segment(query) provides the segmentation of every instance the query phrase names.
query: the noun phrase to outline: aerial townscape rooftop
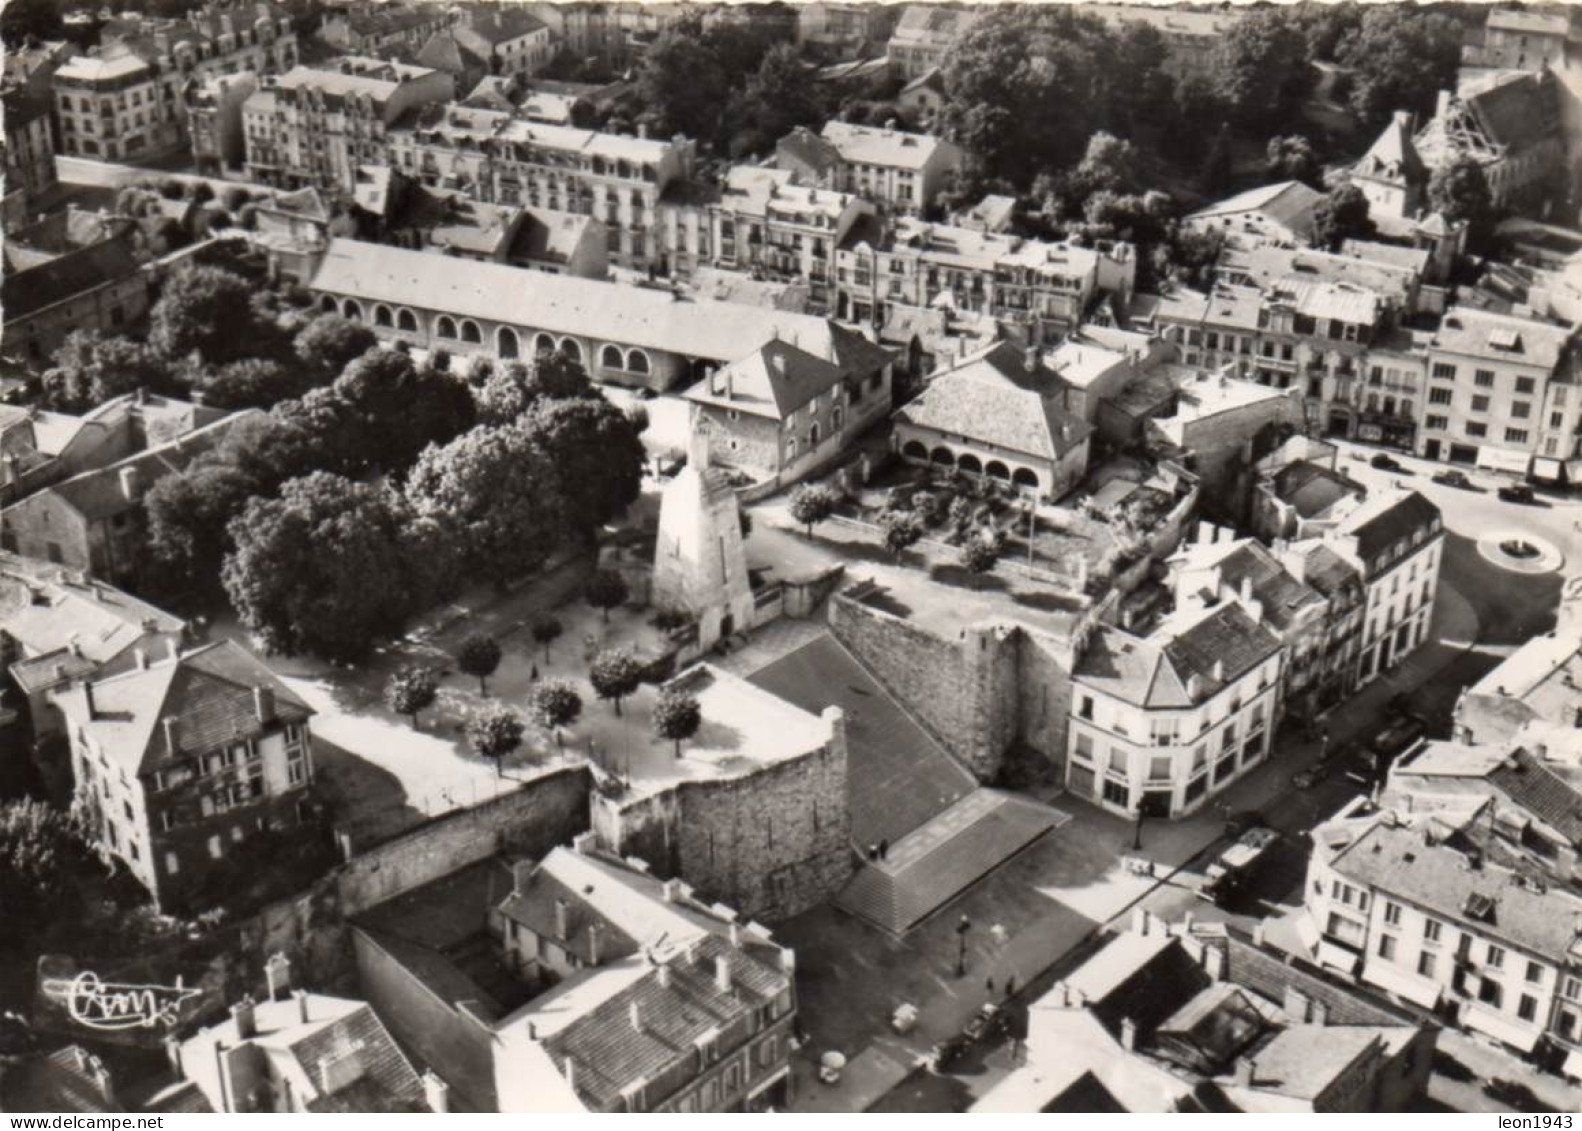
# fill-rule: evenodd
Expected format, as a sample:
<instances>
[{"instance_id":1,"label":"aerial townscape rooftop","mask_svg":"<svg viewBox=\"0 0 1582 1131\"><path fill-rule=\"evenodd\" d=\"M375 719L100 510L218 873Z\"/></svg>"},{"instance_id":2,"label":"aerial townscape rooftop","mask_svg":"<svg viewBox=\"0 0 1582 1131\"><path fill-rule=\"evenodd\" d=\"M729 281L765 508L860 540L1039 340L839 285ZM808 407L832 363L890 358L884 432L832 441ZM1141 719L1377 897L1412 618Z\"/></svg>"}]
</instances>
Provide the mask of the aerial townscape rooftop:
<instances>
[{"instance_id":1,"label":"aerial townscape rooftop","mask_svg":"<svg viewBox=\"0 0 1582 1131\"><path fill-rule=\"evenodd\" d=\"M0 355L0 973L0 1112L51 1115L505 1113L1490 1113L1558 1125L1582 1107L1582 98L1582 19L1566 5L716 2L712 0L173 0L113 7L19 1L3 9Z\"/></svg>"}]
</instances>

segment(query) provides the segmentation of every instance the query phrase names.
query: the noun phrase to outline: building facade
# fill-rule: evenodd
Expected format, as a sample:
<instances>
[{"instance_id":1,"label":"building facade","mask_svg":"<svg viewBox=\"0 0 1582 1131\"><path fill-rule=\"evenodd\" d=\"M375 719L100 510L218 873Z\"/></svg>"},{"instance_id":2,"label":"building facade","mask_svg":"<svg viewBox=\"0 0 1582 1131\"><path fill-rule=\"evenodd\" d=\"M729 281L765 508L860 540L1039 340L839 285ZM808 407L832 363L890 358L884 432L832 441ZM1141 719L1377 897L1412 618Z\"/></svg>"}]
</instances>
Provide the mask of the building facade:
<instances>
[{"instance_id":1,"label":"building facade","mask_svg":"<svg viewBox=\"0 0 1582 1131\"><path fill-rule=\"evenodd\" d=\"M77 796L99 843L151 892L159 908L190 906L191 898L218 900L223 891L203 891L205 878L263 829L293 826L305 815L313 765L309 720L314 712L260 662L234 642L225 641L54 694L70 737Z\"/></svg>"},{"instance_id":2,"label":"building facade","mask_svg":"<svg viewBox=\"0 0 1582 1131\"><path fill-rule=\"evenodd\" d=\"M346 56L324 67L299 66L253 93L242 105L249 179L293 188L311 186L350 194L356 186L359 165L389 163L389 129L401 115L424 105L447 102L455 96L453 77L445 72L366 56Z\"/></svg>"},{"instance_id":3,"label":"building facade","mask_svg":"<svg viewBox=\"0 0 1582 1131\"><path fill-rule=\"evenodd\" d=\"M34 203L56 183L55 152L48 99L17 89L7 89L3 97L4 131L4 197L0 204L0 214L8 230L32 220Z\"/></svg>"},{"instance_id":4,"label":"building facade","mask_svg":"<svg viewBox=\"0 0 1582 1131\"><path fill-rule=\"evenodd\" d=\"M184 146L187 141L187 88L229 74L281 75L297 62L298 43L290 19L262 3L255 8L203 9L180 21L152 20L106 27L99 53L79 56L63 64L54 75L54 88L63 154L115 161L156 155Z\"/></svg>"},{"instance_id":5,"label":"building facade","mask_svg":"<svg viewBox=\"0 0 1582 1131\"><path fill-rule=\"evenodd\" d=\"M1074 669L1066 767L1066 788L1119 814L1176 818L1193 812L1268 755L1276 719L1284 658L1280 639L1238 602L1226 602L1207 611L1193 610L1182 621L1167 622L1145 639L1108 626L1097 629Z\"/></svg>"},{"instance_id":6,"label":"building facade","mask_svg":"<svg viewBox=\"0 0 1582 1131\"><path fill-rule=\"evenodd\" d=\"M1426 345L1428 380L1419 453L1427 458L1483 466L1524 475L1531 472L1547 479L1559 479L1560 464L1579 455L1578 427L1582 424L1582 360L1572 331L1561 325L1460 306L1450 309Z\"/></svg>"}]
</instances>

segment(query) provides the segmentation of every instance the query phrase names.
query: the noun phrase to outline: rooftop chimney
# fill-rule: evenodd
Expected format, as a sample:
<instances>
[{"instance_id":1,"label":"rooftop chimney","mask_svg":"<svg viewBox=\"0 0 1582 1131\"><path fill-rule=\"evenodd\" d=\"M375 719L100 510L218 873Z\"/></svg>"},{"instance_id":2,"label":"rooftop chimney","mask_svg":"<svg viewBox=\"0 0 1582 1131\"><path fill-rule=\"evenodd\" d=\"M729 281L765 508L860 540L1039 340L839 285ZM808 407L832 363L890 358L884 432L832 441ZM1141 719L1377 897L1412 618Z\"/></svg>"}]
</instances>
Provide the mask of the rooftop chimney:
<instances>
[{"instance_id":1,"label":"rooftop chimney","mask_svg":"<svg viewBox=\"0 0 1582 1131\"><path fill-rule=\"evenodd\" d=\"M258 721L263 724L273 721L276 715L276 706L275 693L272 688L262 685L254 686L254 697L255 711Z\"/></svg>"},{"instance_id":2,"label":"rooftop chimney","mask_svg":"<svg viewBox=\"0 0 1582 1131\"><path fill-rule=\"evenodd\" d=\"M634 999L629 1005L629 1014L631 1026L634 1031L638 1033L643 1033L643 1023L640 1003Z\"/></svg>"},{"instance_id":3,"label":"rooftop chimney","mask_svg":"<svg viewBox=\"0 0 1582 1131\"><path fill-rule=\"evenodd\" d=\"M247 996L229 1008L239 1038L246 1040L255 1037L257 1033L255 1009L255 1004L251 996Z\"/></svg>"},{"instance_id":4,"label":"rooftop chimney","mask_svg":"<svg viewBox=\"0 0 1582 1131\"><path fill-rule=\"evenodd\" d=\"M111 1074L99 1057L90 1053L86 1057L85 1072L105 1103L114 1109L117 1103Z\"/></svg>"},{"instance_id":5,"label":"rooftop chimney","mask_svg":"<svg viewBox=\"0 0 1582 1131\"><path fill-rule=\"evenodd\" d=\"M1217 659L1213 663L1212 673L1213 679L1217 682L1223 682L1225 678L1225 669L1223 660Z\"/></svg>"},{"instance_id":6,"label":"rooftop chimney","mask_svg":"<svg viewBox=\"0 0 1582 1131\"><path fill-rule=\"evenodd\" d=\"M1311 1004L1310 1019L1312 1024L1320 1026L1326 1025L1328 1020L1327 1015L1327 1006L1324 1002L1314 999Z\"/></svg>"},{"instance_id":7,"label":"rooftop chimney","mask_svg":"<svg viewBox=\"0 0 1582 1131\"><path fill-rule=\"evenodd\" d=\"M680 881L675 879L664 880L662 887L662 897L664 902L669 903L674 903L678 901L680 894Z\"/></svg>"},{"instance_id":8,"label":"rooftop chimney","mask_svg":"<svg viewBox=\"0 0 1582 1131\"><path fill-rule=\"evenodd\" d=\"M591 923L588 928L588 940L589 960L590 966L599 966L601 956L599 923Z\"/></svg>"},{"instance_id":9,"label":"rooftop chimney","mask_svg":"<svg viewBox=\"0 0 1582 1131\"><path fill-rule=\"evenodd\" d=\"M1240 600L1245 605L1250 605L1253 593L1251 576L1243 577L1240 588Z\"/></svg>"},{"instance_id":10,"label":"rooftop chimney","mask_svg":"<svg viewBox=\"0 0 1582 1131\"><path fill-rule=\"evenodd\" d=\"M1120 1037L1122 1045L1126 1050L1131 1051L1135 1049L1137 1032L1136 1024L1131 1017L1124 1017L1121 1022L1121 1027Z\"/></svg>"},{"instance_id":11,"label":"rooftop chimney","mask_svg":"<svg viewBox=\"0 0 1582 1131\"><path fill-rule=\"evenodd\" d=\"M300 989L296 989L291 992L298 1004L299 1022L304 1025L310 1022L309 1009L309 998L307 993Z\"/></svg>"},{"instance_id":12,"label":"rooftop chimney","mask_svg":"<svg viewBox=\"0 0 1582 1131\"><path fill-rule=\"evenodd\" d=\"M431 1071L425 1071L422 1080L426 1102L433 1113L444 1114L448 1113L448 1085L439 1077Z\"/></svg>"},{"instance_id":13,"label":"rooftop chimney","mask_svg":"<svg viewBox=\"0 0 1582 1131\"><path fill-rule=\"evenodd\" d=\"M179 748L176 733L177 719L173 716L166 716L162 721L168 753L173 756L179 754Z\"/></svg>"},{"instance_id":14,"label":"rooftop chimney","mask_svg":"<svg viewBox=\"0 0 1582 1131\"><path fill-rule=\"evenodd\" d=\"M716 956L715 965L715 982L717 990L722 994L729 993L732 985L732 976L729 961L726 956Z\"/></svg>"},{"instance_id":15,"label":"rooftop chimney","mask_svg":"<svg viewBox=\"0 0 1582 1131\"><path fill-rule=\"evenodd\" d=\"M741 928L738 923L732 922L729 926L729 939L732 947L738 949L741 947Z\"/></svg>"},{"instance_id":16,"label":"rooftop chimney","mask_svg":"<svg viewBox=\"0 0 1582 1131\"><path fill-rule=\"evenodd\" d=\"M574 1093L576 1092L577 1084L576 1061L568 1055L564 1060L562 1067L562 1073L568 1088Z\"/></svg>"},{"instance_id":17,"label":"rooftop chimney","mask_svg":"<svg viewBox=\"0 0 1582 1131\"><path fill-rule=\"evenodd\" d=\"M669 989L672 979L672 973L668 963L660 963L657 968L657 980L661 988Z\"/></svg>"},{"instance_id":18,"label":"rooftop chimney","mask_svg":"<svg viewBox=\"0 0 1582 1131\"><path fill-rule=\"evenodd\" d=\"M133 651L137 670L147 670L149 666L148 656L146 650L140 648Z\"/></svg>"},{"instance_id":19,"label":"rooftop chimney","mask_svg":"<svg viewBox=\"0 0 1582 1131\"><path fill-rule=\"evenodd\" d=\"M277 952L266 961L264 968L268 1000L273 1001L280 1000L291 987L290 962L284 952Z\"/></svg>"},{"instance_id":20,"label":"rooftop chimney","mask_svg":"<svg viewBox=\"0 0 1582 1131\"><path fill-rule=\"evenodd\" d=\"M91 681L84 681L83 688L86 717L91 721L96 718L96 703L93 685Z\"/></svg>"},{"instance_id":21,"label":"rooftop chimney","mask_svg":"<svg viewBox=\"0 0 1582 1131\"><path fill-rule=\"evenodd\" d=\"M120 468L118 475L121 493L127 502L135 502L139 499L141 488L138 469L134 466Z\"/></svg>"},{"instance_id":22,"label":"rooftop chimney","mask_svg":"<svg viewBox=\"0 0 1582 1131\"><path fill-rule=\"evenodd\" d=\"M1251 1088L1253 1082L1255 1070L1255 1065L1253 1059L1246 1057L1237 1058L1234 1073L1234 1081L1237 1086L1245 1088Z\"/></svg>"},{"instance_id":23,"label":"rooftop chimney","mask_svg":"<svg viewBox=\"0 0 1582 1131\"><path fill-rule=\"evenodd\" d=\"M555 899L555 919L556 939L567 940L569 933L570 905L565 899Z\"/></svg>"}]
</instances>

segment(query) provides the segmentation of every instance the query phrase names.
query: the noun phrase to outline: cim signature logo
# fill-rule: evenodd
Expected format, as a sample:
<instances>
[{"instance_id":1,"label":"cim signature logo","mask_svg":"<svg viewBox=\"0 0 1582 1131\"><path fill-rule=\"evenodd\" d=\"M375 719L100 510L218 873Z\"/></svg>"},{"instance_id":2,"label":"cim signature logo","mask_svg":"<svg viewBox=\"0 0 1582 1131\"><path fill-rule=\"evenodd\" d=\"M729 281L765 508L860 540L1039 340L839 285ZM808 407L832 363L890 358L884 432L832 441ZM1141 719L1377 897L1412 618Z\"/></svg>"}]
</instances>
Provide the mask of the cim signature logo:
<instances>
[{"instance_id":1,"label":"cim signature logo","mask_svg":"<svg viewBox=\"0 0 1582 1131\"><path fill-rule=\"evenodd\" d=\"M186 988L179 975L174 986L105 982L94 972L84 971L70 978L45 978L40 986L44 995L64 1006L72 1020L85 1027L105 1031L155 1028L162 1025L171 1029L178 1023L184 1004L204 991L198 988Z\"/></svg>"}]
</instances>

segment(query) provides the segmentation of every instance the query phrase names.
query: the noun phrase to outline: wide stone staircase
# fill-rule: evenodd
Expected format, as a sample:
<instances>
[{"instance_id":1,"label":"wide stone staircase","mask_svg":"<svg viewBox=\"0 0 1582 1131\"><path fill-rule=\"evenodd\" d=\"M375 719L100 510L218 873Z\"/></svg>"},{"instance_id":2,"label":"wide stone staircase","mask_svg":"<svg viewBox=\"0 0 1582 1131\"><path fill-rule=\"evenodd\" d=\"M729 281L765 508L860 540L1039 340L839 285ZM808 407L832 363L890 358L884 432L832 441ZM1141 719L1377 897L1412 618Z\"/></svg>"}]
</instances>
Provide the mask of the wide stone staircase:
<instances>
[{"instance_id":1,"label":"wide stone staircase","mask_svg":"<svg viewBox=\"0 0 1582 1131\"><path fill-rule=\"evenodd\" d=\"M891 845L884 861L864 861L850 882L834 900L836 906L897 937L907 933L991 871L1070 818L1068 814L1038 802L998 790L978 788Z\"/></svg>"}]
</instances>

